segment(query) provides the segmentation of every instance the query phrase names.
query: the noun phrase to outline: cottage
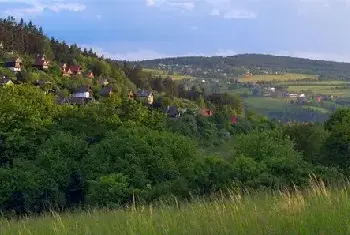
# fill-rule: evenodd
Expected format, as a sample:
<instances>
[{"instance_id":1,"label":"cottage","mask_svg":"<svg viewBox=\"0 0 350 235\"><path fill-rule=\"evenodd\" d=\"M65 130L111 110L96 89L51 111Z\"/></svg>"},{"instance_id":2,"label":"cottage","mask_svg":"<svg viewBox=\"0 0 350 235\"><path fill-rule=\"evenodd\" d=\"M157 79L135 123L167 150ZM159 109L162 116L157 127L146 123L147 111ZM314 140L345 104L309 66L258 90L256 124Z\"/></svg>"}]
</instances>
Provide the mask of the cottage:
<instances>
[{"instance_id":1,"label":"cottage","mask_svg":"<svg viewBox=\"0 0 350 235\"><path fill-rule=\"evenodd\" d=\"M134 99L136 95L135 94L133 91L129 91L128 96L129 99Z\"/></svg>"},{"instance_id":2,"label":"cottage","mask_svg":"<svg viewBox=\"0 0 350 235\"><path fill-rule=\"evenodd\" d=\"M34 64L34 68L35 67L41 70L45 70L48 69L49 65L49 62L44 54L38 54Z\"/></svg>"},{"instance_id":3,"label":"cottage","mask_svg":"<svg viewBox=\"0 0 350 235\"><path fill-rule=\"evenodd\" d=\"M82 67L80 66L70 66L69 69L73 75L81 75L82 73Z\"/></svg>"},{"instance_id":4,"label":"cottage","mask_svg":"<svg viewBox=\"0 0 350 235\"><path fill-rule=\"evenodd\" d=\"M79 75L83 74L82 73L82 69L81 66L68 66L66 65L68 64L64 63L61 68L62 72L63 77L64 76Z\"/></svg>"},{"instance_id":5,"label":"cottage","mask_svg":"<svg viewBox=\"0 0 350 235\"><path fill-rule=\"evenodd\" d=\"M90 69L87 73L87 77L93 79L94 78L94 74Z\"/></svg>"},{"instance_id":6,"label":"cottage","mask_svg":"<svg viewBox=\"0 0 350 235\"><path fill-rule=\"evenodd\" d=\"M180 115L181 115L177 106L167 106L166 111L165 109L165 113L169 116L167 117L176 118L180 117Z\"/></svg>"},{"instance_id":7,"label":"cottage","mask_svg":"<svg viewBox=\"0 0 350 235\"><path fill-rule=\"evenodd\" d=\"M152 93L152 91L144 90L139 90L136 95L136 98L146 104L152 105L154 101L153 91Z\"/></svg>"},{"instance_id":8,"label":"cottage","mask_svg":"<svg viewBox=\"0 0 350 235\"><path fill-rule=\"evenodd\" d=\"M106 86L110 83L109 82L107 78L99 78L97 81L98 84L102 86Z\"/></svg>"},{"instance_id":9,"label":"cottage","mask_svg":"<svg viewBox=\"0 0 350 235\"><path fill-rule=\"evenodd\" d=\"M99 93L100 96L106 97L110 97L113 93L114 89L111 87L110 86L106 87L102 88L102 89Z\"/></svg>"},{"instance_id":10,"label":"cottage","mask_svg":"<svg viewBox=\"0 0 350 235\"><path fill-rule=\"evenodd\" d=\"M14 84L12 81L12 80L5 76L0 76L0 86L9 86Z\"/></svg>"},{"instance_id":11,"label":"cottage","mask_svg":"<svg viewBox=\"0 0 350 235\"><path fill-rule=\"evenodd\" d=\"M10 60L8 60L8 61L4 63L4 67L8 68L9 69L14 72L21 72L22 61L21 58L17 57L17 58Z\"/></svg>"},{"instance_id":12,"label":"cottage","mask_svg":"<svg viewBox=\"0 0 350 235\"><path fill-rule=\"evenodd\" d=\"M72 73L72 72L69 66L68 67L66 63L65 63L61 66L62 76L65 76L69 77Z\"/></svg>"},{"instance_id":13,"label":"cottage","mask_svg":"<svg viewBox=\"0 0 350 235\"><path fill-rule=\"evenodd\" d=\"M76 89L72 95L73 98L91 98L92 96L92 91L90 87L91 86L81 86Z\"/></svg>"},{"instance_id":14,"label":"cottage","mask_svg":"<svg viewBox=\"0 0 350 235\"><path fill-rule=\"evenodd\" d=\"M70 100L67 98L63 96L56 96L56 104L61 105L63 105L70 104Z\"/></svg>"}]
</instances>

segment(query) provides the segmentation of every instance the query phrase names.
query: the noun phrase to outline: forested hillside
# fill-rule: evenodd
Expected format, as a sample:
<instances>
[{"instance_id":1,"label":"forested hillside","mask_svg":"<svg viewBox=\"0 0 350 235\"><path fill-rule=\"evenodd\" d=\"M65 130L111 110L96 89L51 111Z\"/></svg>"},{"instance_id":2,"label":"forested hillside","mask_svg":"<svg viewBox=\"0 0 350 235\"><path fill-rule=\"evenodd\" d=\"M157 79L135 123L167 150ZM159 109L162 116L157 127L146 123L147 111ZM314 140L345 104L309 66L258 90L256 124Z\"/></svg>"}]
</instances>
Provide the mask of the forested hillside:
<instances>
[{"instance_id":1,"label":"forested hillside","mask_svg":"<svg viewBox=\"0 0 350 235\"><path fill-rule=\"evenodd\" d=\"M9 18L1 22L0 72L1 77L0 98L0 210L4 215L38 213L53 210L61 211L82 208L100 207L119 208L136 202L142 204L171 199L190 200L195 196L207 196L228 188L243 192L247 189L277 189L308 186L310 174L328 183L338 182L348 176L350 163L348 143L350 119L350 110L338 110L326 124L306 124L290 123L286 125L246 111L241 97L227 93L207 94L197 86L187 87L181 82L157 76L127 63L117 63L97 56L94 52L79 49L77 45L68 45L45 36L41 29L31 24Z\"/></svg>"},{"instance_id":2,"label":"forested hillside","mask_svg":"<svg viewBox=\"0 0 350 235\"><path fill-rule=\"evenodd\" d=\"M278 56L258 54L240 54L242 55L228 56L199 57L201 56L169 58L134 62L148 68L158 68L172 70L200 77L206 77L222 75L235 76L244 74L246 71L250 71L254 74L263 74L267 72L272 73L297 73L318 75L324 78L350 79L350 64L328 61L304 59L284 56Z\"/></svg>"}]
</instances>

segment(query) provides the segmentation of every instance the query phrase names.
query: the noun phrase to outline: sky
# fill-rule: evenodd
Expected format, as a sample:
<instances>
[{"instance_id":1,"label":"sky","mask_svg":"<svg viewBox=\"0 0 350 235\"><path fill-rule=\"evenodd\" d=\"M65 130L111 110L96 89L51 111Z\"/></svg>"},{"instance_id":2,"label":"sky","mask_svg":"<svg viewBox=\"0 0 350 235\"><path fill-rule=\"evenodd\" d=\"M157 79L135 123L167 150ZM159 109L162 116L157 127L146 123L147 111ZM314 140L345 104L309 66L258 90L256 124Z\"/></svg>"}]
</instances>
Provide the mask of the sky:
<instances>
[{"instance_id":1,"label":"sky","mask_svg":"<svg viewBox=\"0 0 350 235\"><path fill-rule=\"evenodd\" d=\"M293 56L316 59L343 61L350 62L350 31L347 26L350 21L350 0L0 0L0 17L10 16L31 20L36 24L42 26L46 34L69 43L75 43L82 47L92 48L99 54L115 59L136 60L189 55L213 56L218 55L226 56L244 53L258 53Z\"/></svg>"}]
</instances>

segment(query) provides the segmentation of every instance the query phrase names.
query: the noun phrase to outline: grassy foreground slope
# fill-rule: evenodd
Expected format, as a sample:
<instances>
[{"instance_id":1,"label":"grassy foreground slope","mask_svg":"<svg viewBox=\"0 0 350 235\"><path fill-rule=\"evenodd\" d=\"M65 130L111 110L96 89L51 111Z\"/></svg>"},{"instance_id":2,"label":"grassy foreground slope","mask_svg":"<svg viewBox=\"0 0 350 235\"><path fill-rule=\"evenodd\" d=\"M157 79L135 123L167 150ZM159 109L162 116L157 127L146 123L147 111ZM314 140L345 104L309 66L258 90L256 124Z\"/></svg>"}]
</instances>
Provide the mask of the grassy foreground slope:
<instances>
[{"instance_id":1,"label":"grassy foreground slope","mask_svg":"<svg viewBox=\"0 0 350 235\"><path fill-rule=\"evenodd\" d=\"M94 234L350 234L349 220L350 216L350 200L348 187L335 190L328 190L321 184L303 192L264 194L245 196L233 195L228 198L194 202L190 204L180 205L172 207L138 207L134 209L114 211L93 211L89 213L66 214L61 216L54 213L41 218L30 218L19 221L7 221L3 220L0 222L1 234L5 235L12 234Z\"/></svg>"}]
</instances>

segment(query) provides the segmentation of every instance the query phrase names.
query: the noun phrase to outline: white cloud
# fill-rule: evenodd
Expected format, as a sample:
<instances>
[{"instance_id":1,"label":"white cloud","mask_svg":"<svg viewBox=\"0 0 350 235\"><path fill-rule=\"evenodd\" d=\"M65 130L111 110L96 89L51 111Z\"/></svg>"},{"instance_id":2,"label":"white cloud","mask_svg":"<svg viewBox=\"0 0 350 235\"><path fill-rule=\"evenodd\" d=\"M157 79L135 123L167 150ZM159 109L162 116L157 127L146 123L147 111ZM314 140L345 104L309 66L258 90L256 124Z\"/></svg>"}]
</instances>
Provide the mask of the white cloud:
<instances>
[{"instance_id":1,"label":"white cloud","mask_svg":"<svg viewBox=\"0 0 350 235\"><path fill-rule=\"evenodd\" d=\"M188 1L180 0L146 0L146 5L150 7L158 7L164 9L179 9L182 11L189 11L194 9L195 7L195 2L193 2L197 0Z\"/></svg>"},{"instance_id":2,"label":"white cloud","mask_svg":"<svg viewBox=\"0 0 350 235\"><path fill-rule=\"evenodd\" d=\"M252 19L257 17L255 13L251 11L241 10L233 10L229 11L224 14L224 18L229 19Z\"/></svg>"},{"instance_id":3,"label":"white cloud","mask_svg":"<svg viewBox=\"0 0 350 235\"><path fill-rule=\"evenodd\" d=\"M214 10L213 8L210 14L210 15L215 16L219 16L220 15L220 11L219 10L214 8Z\"/></svg>"},{"instance_id":4,"label":"white cloud","mask_svg":"<svg viewBox=\"0 0 350 235\"><path fill-rule=\"evenodd\" d=\"M157 3L153 0L146 0L146 4L149 6L155 6L156 4Z\"/></svg>"},{"instance_id":5,"label":"white cloud","mask_svg":"<svg viewBox=\"0 0 350 235\"><path fill-rule=\"evenodd\" d=\"M43 10L50 10L56 12L65 11L78 12L83 11L86 9L86 5L81 3L75 2L69 2L65 0L0 0L0 3L16 3L29 5L25 7L17 8L6 9L2 12L7 15L11 15L16 17L20 17L28 15L35 16L45 11Z\"/></svg>"}]
</instances>

